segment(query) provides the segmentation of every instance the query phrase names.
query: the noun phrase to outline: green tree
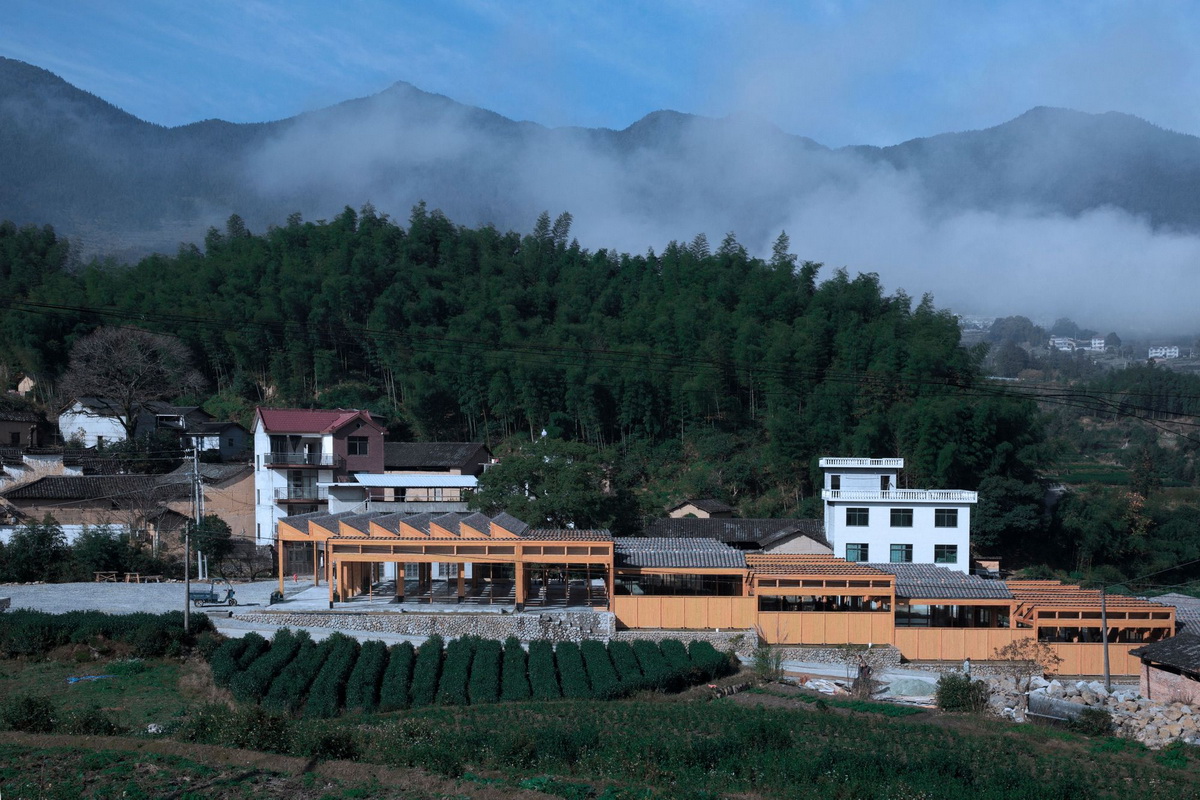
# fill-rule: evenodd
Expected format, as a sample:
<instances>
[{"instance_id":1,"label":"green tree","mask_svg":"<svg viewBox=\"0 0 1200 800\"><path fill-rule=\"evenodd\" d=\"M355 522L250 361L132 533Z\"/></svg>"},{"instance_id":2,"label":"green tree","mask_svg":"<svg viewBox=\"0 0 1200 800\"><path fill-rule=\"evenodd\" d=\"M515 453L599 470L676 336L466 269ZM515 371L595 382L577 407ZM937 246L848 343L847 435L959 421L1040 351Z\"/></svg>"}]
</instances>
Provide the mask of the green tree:
<instances>
[{"instance_id":1,"label":"green tree","mask_svg":"<svg viewBox=\"0 0 1200 800\"><path fill-rule=\"evenodd\" d=\"M232 531L228 524L218 516L209 514L198 522L189 522L186 529L191 534L191 545L194 550L204 554L210 565L215 565L218 573L223 575L223 562L232 553L234 546Z\"/></svg>"},{"instance_id":2,"label":"green tree","mask_svg":"<svg viewBox=\"0 0 1200 800\"><path fill-rule=\"evenodd\" d=\"M62 528L51 514L47 513L40 522L31 520L13 533L10 543L4 550L5 563L3 570L10 580L15 582L56 581L64 578L68 565L69 551Z\"/></svg>"},{"instance_id":3,"label":"green tree","mask_svg":"<svg viewBox=\"0 0 1200 800\"><path fill-rule=\"evenodd\" d=\"M505 511L537 527L612 528L620 521L619 500L607 489L608 475L597 450L584 444L553 439L546 437L524 447L518 452L504 457L481 476L479 488L469 500L471 507L492 514Z\"/></svg>"},{"instance_id":4,"label":"green tree","mask_svg":"<svg viewBox=\"0 0 1200 800\"><path fill-rule=\"evenodd\" d=\"M75 578L82 581L92 581L95 572L125 572L131 551L128 544L117 532L107 525L84 527L84 529L71 546L71 560Z\"/></svg>"}]
</instances>

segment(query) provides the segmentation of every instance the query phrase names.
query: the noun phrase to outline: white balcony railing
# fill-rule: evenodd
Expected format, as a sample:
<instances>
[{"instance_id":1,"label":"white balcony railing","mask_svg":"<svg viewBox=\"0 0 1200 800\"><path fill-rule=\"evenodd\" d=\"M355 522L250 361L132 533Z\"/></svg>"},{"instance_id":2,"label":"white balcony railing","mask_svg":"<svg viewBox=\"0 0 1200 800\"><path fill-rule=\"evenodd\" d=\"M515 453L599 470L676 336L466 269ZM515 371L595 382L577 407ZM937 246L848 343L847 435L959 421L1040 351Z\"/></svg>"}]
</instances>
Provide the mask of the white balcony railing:
<instances>
[{"instance_id":1,"label":"white balcony railing","mask_svg":"<svg viewBox=\"0 0 1200 800\"><path fill-rule=\"evenodd\" d=\"M902 469L904 465L904 458L848 458L827 457L819 459L819 467L824 468L875 468Z\"/></svg>"},{"instance_id":2,"label":"white balcony railing","mask_svg":"<svg viewBox=\"0 0 1200 800\"><path fill-rule=\"evenodd\" d=\"M824 489L821 496L825 501L898 502L936 502L959 503L976 503L978 498L977 492L962 490L932 490L906 489L882 491L860 490L836 490Z\"/></svg>"}]
</instances>

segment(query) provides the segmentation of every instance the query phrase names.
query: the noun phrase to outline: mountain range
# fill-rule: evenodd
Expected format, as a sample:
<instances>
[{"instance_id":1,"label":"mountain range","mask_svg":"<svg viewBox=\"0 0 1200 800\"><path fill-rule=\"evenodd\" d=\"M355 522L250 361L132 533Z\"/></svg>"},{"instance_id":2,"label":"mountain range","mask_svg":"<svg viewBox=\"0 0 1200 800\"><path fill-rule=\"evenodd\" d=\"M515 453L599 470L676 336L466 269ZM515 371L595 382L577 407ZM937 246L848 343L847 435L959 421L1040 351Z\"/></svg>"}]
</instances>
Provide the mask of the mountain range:
<instances>
[{"instance_id":1,"label":"mountain range","mask_svg":"<svg viewBox=\"0 0 1200 800\"><path fill-rule=\"evenodd\" d=\"M875 208L865 197L902 197L930 217L975 213L1073 218L1103 209L1122 211L1157 233L1200 233L1200 138L1170 131L1122 113L1090 114L1041 106L986 130L942 134L885 147L855 146L832 149L761 121L656 111L622 130L547 127L511 119L400 83L376 95L273 122L240 125L213 119L170 129L141 120L36 66L0 57L0 220L53 225L88 250L131 257L201 239L206 229L237 212L253 230L281 223L294 211L309 219L333 217L345 206L371 205L402 220L419 200L442 210L457 223L529 230L540 211L573 213L576 233L586 246L617 246L635 250L697 235L735 231L740 240L761 245L797 216L823 206L860 208L867 230Z\"/></svg>"}]
</instances>

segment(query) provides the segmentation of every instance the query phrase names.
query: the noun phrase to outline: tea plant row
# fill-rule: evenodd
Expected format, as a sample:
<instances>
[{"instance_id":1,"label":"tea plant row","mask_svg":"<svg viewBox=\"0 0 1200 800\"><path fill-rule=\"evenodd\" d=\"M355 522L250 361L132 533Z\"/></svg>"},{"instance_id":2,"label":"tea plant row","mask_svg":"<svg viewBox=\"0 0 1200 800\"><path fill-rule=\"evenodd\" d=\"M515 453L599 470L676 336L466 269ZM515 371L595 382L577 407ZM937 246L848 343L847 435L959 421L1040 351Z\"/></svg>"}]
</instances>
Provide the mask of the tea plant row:
<instances>
[{"instance_id":1,"label":"tea plant row","mask_svg":"<svg viewBox=\"0 0 1200 800\"><path fill-rule=\"evenodd\" d=\"M270 642L256 633L222 643L212 654L210 662L215 683L230 690L238 701L258 703L271 710L320 718L333 717L344 709L364 712L387 711L432 705L467 705L534 699L615 699L639 690L674 691L732 672L731 660L707 642L662 641L559 643L556 647L546 640L531 641L527 652L515 637L504 642L467 636L446 644L439 636L432 636L417 648L406 642L388 647L378 640L362 643L337 632L318 645L306 633L281 629Z\"/></svg>"}]
</instances>

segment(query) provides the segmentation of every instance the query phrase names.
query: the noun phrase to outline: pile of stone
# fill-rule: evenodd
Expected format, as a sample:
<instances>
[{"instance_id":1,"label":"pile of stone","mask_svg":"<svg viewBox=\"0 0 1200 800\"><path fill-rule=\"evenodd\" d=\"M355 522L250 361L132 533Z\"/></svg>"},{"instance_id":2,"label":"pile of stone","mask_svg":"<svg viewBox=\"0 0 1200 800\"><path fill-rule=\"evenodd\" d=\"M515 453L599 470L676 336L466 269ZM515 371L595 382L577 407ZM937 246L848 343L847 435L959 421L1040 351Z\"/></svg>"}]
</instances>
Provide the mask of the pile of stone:
<instances>
[{"instance_id":1,"label":"pile of stone","mask_svg":"<svg viewBox=\"0 0 1200 800\"><path fill-rule=\"evenodd\" d=\"M1156 749L1177 741L1200 745L1200 711L1180 702L1160 702L1141 697L1133 690L1108 692L1102 683L1095 681L1062 682L1035 677L1018 685L1011 677L988 680L992 693L989 704L996 714L1024 722L1027 716L1019 701L1019 695L1028 689L1031 708L1046 707L1057 711L1052 715L1072 718L1083 708L1101 709L1111 715L1116 734L1142 743Z\"/></svg>"}]
</instances>

